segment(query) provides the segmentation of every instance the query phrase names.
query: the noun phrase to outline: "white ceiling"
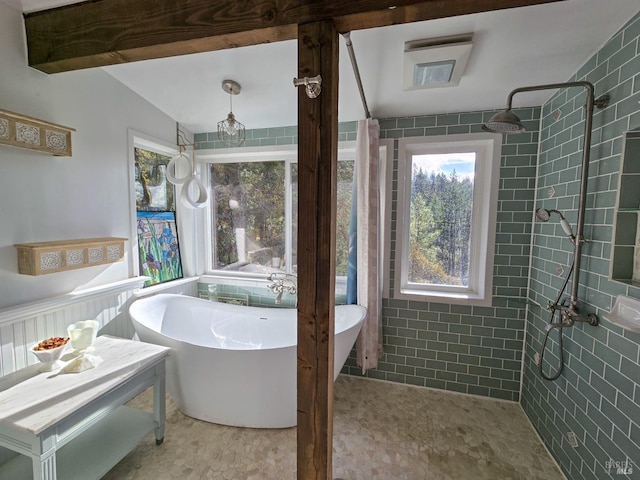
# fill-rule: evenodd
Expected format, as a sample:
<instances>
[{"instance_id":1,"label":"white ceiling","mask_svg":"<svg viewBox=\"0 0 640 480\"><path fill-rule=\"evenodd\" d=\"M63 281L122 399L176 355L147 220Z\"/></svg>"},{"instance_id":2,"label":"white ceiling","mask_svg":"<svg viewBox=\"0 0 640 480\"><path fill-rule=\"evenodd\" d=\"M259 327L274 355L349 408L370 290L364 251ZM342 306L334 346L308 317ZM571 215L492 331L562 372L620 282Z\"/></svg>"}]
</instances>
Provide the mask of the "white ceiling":
<instances>
[{"instance_id":1,"label":"white ceiling","mask_svg":"<svg viewBox=\"0 0 640 480\"><path fill-rule=\"evenodd\" d=\"M352 32L351 36L370 110L375 118L472 111L504 107L509 92L517 87L567 81L588 59L640 9L639 0L567 0L562 2ZM193 132L213 131L229 110L229 97L220 86L225 78L236 80L242 87L241 94L233 97L233 112L249 129L297 124L297 93L291 82L297 71L297 53L295 40L242 48L103 67L106 71ZM473 32L473 49L459 86L426 90L403 91L401 84L403 42ZM350 121L363 118L363 110L344 40L340 39L339 121ZM76 3L72 0L0 0L14 5L20 3L24 11L39 10L61 4ZM553 92L542 91L518 95L513 107L541 105ZM605 94L596 86L596 95Z\"/></svg>"}]
</instances>

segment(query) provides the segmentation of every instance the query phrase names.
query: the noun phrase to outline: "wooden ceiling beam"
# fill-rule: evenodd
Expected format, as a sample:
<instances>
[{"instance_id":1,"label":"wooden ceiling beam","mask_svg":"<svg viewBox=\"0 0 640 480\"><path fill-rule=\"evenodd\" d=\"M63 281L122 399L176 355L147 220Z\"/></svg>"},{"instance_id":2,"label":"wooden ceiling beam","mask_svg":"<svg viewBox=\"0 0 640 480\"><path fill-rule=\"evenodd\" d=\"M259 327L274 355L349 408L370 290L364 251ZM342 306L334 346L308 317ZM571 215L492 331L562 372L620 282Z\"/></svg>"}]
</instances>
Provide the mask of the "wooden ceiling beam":
<instances>
[{"instance_id":1,"label":"wooden ceiling beam","mask_svg":"<svg viewBox=\"0 0 640 480\"><path fill-rule=\"evenodd\" d=\"M292 39L297 39L297 25L333 19L339 33L357 30L509 8L548 3L562 0L345 0L181 0L93 0L25 15L29 65L46 73L53 73L165 57L196 53Z\"/></svg>"}]
</instances>

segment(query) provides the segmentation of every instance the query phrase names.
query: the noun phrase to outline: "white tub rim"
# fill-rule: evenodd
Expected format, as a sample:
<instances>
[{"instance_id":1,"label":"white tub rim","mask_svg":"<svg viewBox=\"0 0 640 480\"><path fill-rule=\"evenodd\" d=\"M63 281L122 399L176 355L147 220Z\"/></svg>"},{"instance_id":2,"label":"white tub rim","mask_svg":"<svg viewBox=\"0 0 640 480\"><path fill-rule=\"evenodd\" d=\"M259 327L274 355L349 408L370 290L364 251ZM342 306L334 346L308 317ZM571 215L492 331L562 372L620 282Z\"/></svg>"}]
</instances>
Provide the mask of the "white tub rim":
<instances>
[{"instance_id":1,"label":"white tub rim","mask_svg":"<svg viewBox=\"0 0 640 480\"><path fill-rule=\"evenodd\" d=\"M194 301L203 302L203 305L214 304L210 307L217 307L225 310L248 309L254 311L275 311L281 315L289 314L297 308L275 308L251 306L227 304L222 302L217 302L187 295L170 293L160 293L136 299L129 307L129 316L134 325L136 323L170 340L194 347L224 351L245 352L262 352L282 350L293 347L297 347L297 338L295 343L270 347L237 349L205 344L195 343L191 340L183 338L177 338L164 332L160 329L154 328L149 321L142 321L135 316L136 310L151 302L157 303L162 300L179 299L185 299L188 301ZM358 320L350 323L340 331L334 331L334 341L338 334L346 331L363 323L366 315L366 309L359 305L351 304L353 305L335 305L333 309L347 309L361 312ZM152 319L150 314L145 320ZM295 325L297 330L297 322Z\"/></svg>"}]
</instances>

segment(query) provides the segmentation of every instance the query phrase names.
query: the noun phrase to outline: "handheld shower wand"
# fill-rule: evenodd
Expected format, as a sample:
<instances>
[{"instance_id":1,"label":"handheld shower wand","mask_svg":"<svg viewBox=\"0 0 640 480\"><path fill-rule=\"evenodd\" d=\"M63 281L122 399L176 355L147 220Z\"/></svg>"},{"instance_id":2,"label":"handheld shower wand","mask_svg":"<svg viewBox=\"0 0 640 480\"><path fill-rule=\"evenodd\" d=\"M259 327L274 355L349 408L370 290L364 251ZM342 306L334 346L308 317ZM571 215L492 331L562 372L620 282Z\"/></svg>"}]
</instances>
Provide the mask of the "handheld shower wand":
<instances>
[{"instance_id":1,"label":"handheld shower wand","mask_svg":"<svg viewBox=\"0 0 640 480\"><path fill-rule=\"evenodd\" d=\"M579 246L576 242L576 238L570 225L561 212L555 209L548 210L543 208L537 208L535 212L536 218L543 222L549 222L552 213L557 214L560 219L560 224L563 230L574 246L574 259L561 287L555 302L549 302L548 309L550 313L550 318L546 328L540 354L540 359L538 365L540 375L546 380L554 380L558 378L562 372L563 368L563 338L562 329L565 327L571 327L577 321L585 321L592 325L597 325L597 317L592 314L582 316L577 314L573 301L568 307L561 299L572 275L574 284L576 283L575 256ZM551 333L556 328L558 332L559 359L558 366L554 374L546 375L543 370L543 359L545 354L547 342ZM558 313L558 321L554 321Z\"/></svg>"},{"instance_id":2,"label":"handheld shower wand","mask_svg":"<svg viewBox=\"0 0 640 480\"><path fill-rule=\"evenodd\" d=\"M537 208L535 212L536 217L541 221L545 222L549 221L552 212L558 215L560 219L560 224L565 233L568 235L572 243L575 243L575 236L572 229L570 225L560 211L554 209L548 210L542 208Z\"/></svg>"}]
</instances>

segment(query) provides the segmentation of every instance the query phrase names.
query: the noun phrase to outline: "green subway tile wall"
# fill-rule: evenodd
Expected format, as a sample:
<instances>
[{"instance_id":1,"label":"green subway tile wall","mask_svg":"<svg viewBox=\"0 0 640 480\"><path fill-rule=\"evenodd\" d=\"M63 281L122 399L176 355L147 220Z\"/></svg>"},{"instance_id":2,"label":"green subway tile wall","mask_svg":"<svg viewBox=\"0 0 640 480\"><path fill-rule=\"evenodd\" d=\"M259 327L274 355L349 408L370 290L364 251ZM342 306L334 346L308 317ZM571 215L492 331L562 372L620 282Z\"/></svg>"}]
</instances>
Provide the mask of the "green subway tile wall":
<instances>
[{"instance_id":1,"label":"green subway tile wall","mask_svg":"<svg viewBox=\"0 0 640 480\"><path fill-rule=\"evenodd\" d=\"M564 330L564 372L556 382L542 380L533 356L540 350L549 316L545 308L548 300L554 300L563 281L559 271L561 267L566 274L572 255L572 246L554 216L547 224L535 224L532 251L531 284L524 364L522 406L569 479L603 479L640 478L640 377L639 354L640 334L627 331L602 319L619 293L640 298L640 288L609 280L613 224L624 132L640 128L640 15L637 15L569 80L588 80L596 86L596 96L609 92L612 103L604 110L595 109L585 225L585 237L578 293L581 311L597 313L601 323L596 328L582 323ZM555 208L563 212L574 228L576 224L584 126L584 90L578 87L559 91L543 108L536 207ZM558 337L553 333L545 355L544 368L548 375L556 366L559 358ZM578 447L569 446L567 434L571 431L577 436ZM624 474L616 468L628 460L631 470Z\"/></svg>"},{"instance_id":2,"label":"green subway tile wall","mask_svg":"<svg viewBox=\"0 0 640 480\"><path fill-rule=\"evenodd\" d=\"M535 173L539 109L527 108L516 111L530 128L528 133L504 139L501 160L495 254L493 299L491 307L478 307L383 298L384 354L377 369L366 372L368 377L512 400L519 399L522 346L524 335L525 312L530 245L530 232L535 184ZM392 196L391 247L390 258L394 258L397 203L397 139L412 136L448 135L480 132L482 123L494 115L494 111L381 119L381 137L394 139L394 159ZM344 371L354 375L361 375L353 354L348 360ZM390 278L390 289L394 288L395 273L392 260L391 268L387 272Z\"/></svg>"},{"instance_id":3,"label":"green subway tile wall","mask_svg":"<svg viewBox=\"0 0 640 480\"><path fill-rule=\"evenodd\" d=\"M377 369L366 372L367 377L487 396L515 401L519 400L521 365L525 327L528 269L530 252L532 211L535 192L536 161L540 108L524 108L516 110L529 129L528 133L505 138L502 151L495 254L493 300L491 307L476 307L390 299L383 299L384 354ZM490 118L496 111L381 119L381 137L394 139L394 156L391 231L395 233L398 138L480 132L482 123ZM258 146L297 142L297 130L293 127L250 130L246 131L246 146ZM215 133L196 134L197 149L221 148ZM358 122L344 122L339 125L339 141L355 140ZM354 375L362 375L353 351L342 372ZM268 290L262 293L246 292L264 305L271 294ZM394 271L393 266L387 271L393 288ZM395 243L392 236L392 257Z\"/></svg>"}]
</instances>

